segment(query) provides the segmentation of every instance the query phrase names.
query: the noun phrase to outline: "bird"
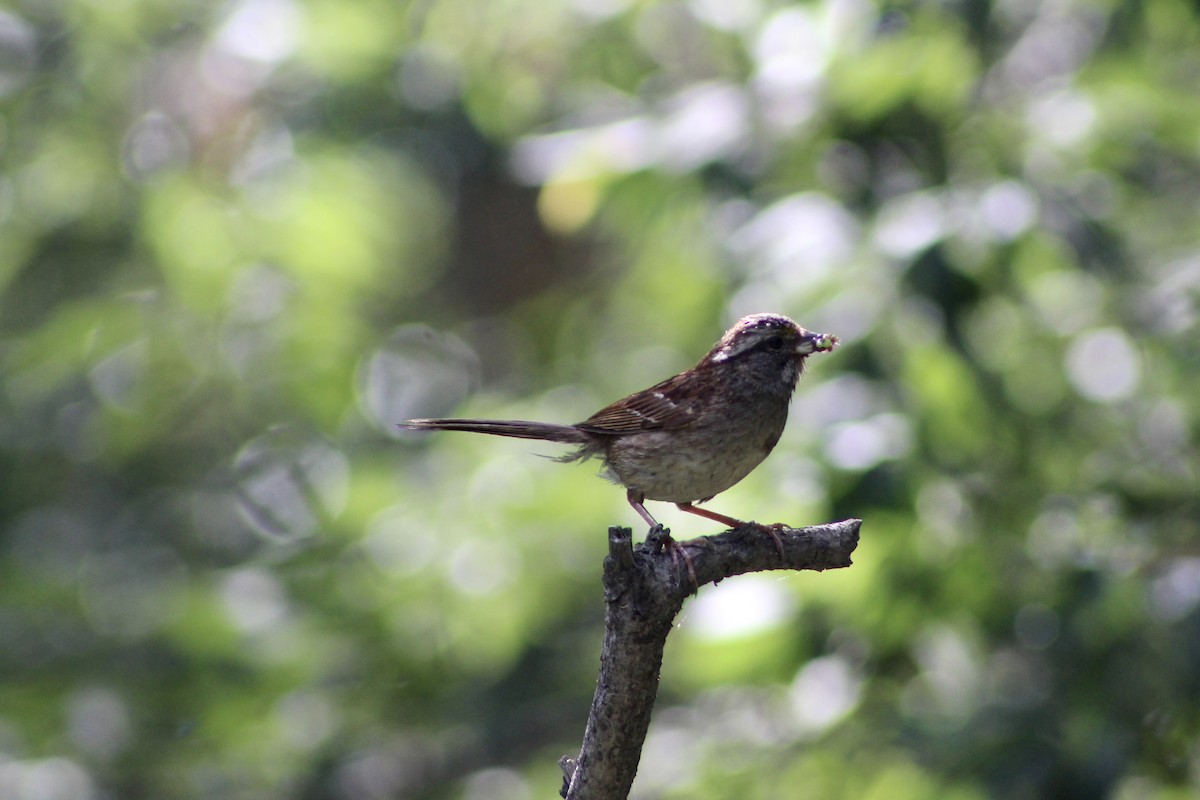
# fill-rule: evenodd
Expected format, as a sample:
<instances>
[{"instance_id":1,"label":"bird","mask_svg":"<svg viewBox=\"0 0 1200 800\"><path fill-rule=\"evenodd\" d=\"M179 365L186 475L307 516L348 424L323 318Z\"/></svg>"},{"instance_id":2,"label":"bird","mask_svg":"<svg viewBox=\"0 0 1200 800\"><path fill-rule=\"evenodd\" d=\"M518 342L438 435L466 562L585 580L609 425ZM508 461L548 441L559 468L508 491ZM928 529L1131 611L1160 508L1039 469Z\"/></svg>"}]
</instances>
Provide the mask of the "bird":
<instances>
[{"instance_id":1,"label":"bird","mask_svg":"<svg viewBox=\"0 0 1200 800\"><path fill-rule=\"evenodd\" d=\"M644 505L647 500L671 502L679 509L737 529L751 524L769 529L780 527L750 523L695 505L709 500L741 481L769 455L784 432L791 398L810 354L832 351L839 341L835 335L811 332L780 313L756 313L737 320L694 367L609 405L577 424L470 418L410 419L398 424L402 429L462 431L575 445L577 449L554 460L564 462L602 458L605 477L625 488L628 503L650 527L650 534L665 532ZM781 555L783 545L771 529Z\"/></svg>"}]
</instances>

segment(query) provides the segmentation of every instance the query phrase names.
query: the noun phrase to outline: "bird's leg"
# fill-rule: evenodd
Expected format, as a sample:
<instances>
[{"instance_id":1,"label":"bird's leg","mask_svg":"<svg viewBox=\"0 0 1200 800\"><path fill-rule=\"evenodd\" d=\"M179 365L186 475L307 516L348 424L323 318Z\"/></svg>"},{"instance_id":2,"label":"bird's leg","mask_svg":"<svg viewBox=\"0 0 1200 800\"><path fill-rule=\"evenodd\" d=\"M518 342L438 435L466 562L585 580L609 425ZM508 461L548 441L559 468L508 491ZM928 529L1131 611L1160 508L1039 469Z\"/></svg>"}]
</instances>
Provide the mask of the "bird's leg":
<instances>
[{"instance_id":1,"label":"bird's leg","mask_svg":"<svg viewBox=\"0 0 1200 800\"><path fill-rule=\"evenodd\" d=\"M656 521L644 506L645 495L630 488L627 492L627 500L637 513L649 524L650 528L648 539L658 534L663 544L671 553L673 564L677 568L681 556L686 566L692 585L698 587L698 582L693 563L683 547L671 537L669 531Z\"/></svg>"},{"instance_id":2,"label":"bird's leg","mask_svg":"<svg viewBox=\"0 0 1200 800\"><path fill-rule=\"evenodd\" d=\"M701 516L728 526L733 529L749 526L755 527L765 531L770 535L782 560L786 559L782 541L775 530L786 527L781 523L770 525L754 522L746 522L706 509L699 508L689 503L676 503L678 509Z\"/></svg>"},{"instance_id":3,"label":"bird's leg","mask_svg":"<svg viewBox=\"0 0 1200 800\"><path fill-rule=\"evenodd\" d=\"M676 503L677 508L683 511L695 514L723 524L732 529L744 527L749 523L710 510L697 507L688 501L687 503Z\"/></svg>"},{"instance_id":4,"label":"bird's leg","mask_svg":"<svg viewBox=\"0 0 1200 800\"><path fill-rule=\"evenodd\" d=\"M662 527L653 517L643 505L645 498L643 494L630 488L627 492L627 500L634 509L643 519L649 525L651 530Z\"/></svg>"}]
</instances>

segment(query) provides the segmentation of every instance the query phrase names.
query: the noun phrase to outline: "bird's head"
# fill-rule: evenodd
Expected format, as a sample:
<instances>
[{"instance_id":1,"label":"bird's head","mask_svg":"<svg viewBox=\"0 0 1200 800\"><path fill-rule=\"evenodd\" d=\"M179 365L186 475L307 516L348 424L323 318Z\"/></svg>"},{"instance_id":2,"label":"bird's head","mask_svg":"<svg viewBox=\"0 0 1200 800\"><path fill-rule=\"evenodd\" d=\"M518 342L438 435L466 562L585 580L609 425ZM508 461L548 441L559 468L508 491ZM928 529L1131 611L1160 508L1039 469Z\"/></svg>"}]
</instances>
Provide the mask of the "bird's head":
<instances>
[{"instance_id":1,"label":"bird's head","mask_svg":"<svg viewBox=\"0 0 1200 800\"><path fill-rule=\"evenodd\" d=\"M804 359L813 353L831 351L838 343L837 336L809 331L784 315L772 313L761 313L743 317L722 336L703 361L714 365L733 364L742 372L776 388L782 386L789 394L794 388L803 369Z\"/></svg>"}]
</instances>

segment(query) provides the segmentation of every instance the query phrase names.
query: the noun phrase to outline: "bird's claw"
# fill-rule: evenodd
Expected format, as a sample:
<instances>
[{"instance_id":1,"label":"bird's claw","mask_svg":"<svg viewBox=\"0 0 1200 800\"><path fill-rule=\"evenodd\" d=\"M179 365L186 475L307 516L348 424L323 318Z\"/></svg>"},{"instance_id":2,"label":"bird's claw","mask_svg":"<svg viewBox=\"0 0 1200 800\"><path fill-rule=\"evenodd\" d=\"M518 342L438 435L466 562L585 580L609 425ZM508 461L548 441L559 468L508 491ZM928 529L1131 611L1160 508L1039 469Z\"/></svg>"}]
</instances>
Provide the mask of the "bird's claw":
<instances>
[{"instance_id":1,"label":"bird's claw","mask_svg":"<svg viewBox=\"0 0 1200 800\"><path fill-rule=\"evenodd\" d=\"M785 550L782 541L778 534L778 531L786 530L791 527L784 523L763 524L765 523L750 522L750 525L763 531L769 534L782 561L786 561Z\"/></svg>"},{"instance_id":2,"label":"bird's claw","mask_svg":"<svg viewBox=\"0 0 1200 800\"><path fill-rule=\"evenodd\" d=\"M655 552L670 551L673 565L677 570L681 559L684 563L692 586L698 589L699 585L693 562L683 546L671 537L669 530L659 523L649 530L646 541L654 548Z\"/></svg>"},{"instance_id":3,"label":"bird's claw","mask_svg":"<svg viewBox=\"0 0 1200 800\"><path fill-rule=\"evenodd\" d=\"M651 545L655 552L659 552L675 543L670 534L670 529L666 528L659 522L649 529L646 539L646 542Z\"/></svg>"}]
</instances>

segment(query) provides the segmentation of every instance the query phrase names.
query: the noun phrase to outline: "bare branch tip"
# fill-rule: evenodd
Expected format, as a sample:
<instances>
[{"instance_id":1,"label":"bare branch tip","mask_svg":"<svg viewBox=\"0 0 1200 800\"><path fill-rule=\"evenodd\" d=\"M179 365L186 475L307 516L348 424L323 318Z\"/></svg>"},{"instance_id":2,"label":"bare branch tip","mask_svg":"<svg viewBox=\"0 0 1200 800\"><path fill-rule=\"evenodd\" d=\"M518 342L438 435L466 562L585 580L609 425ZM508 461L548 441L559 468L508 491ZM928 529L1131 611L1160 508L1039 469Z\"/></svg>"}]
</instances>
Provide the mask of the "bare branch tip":
<instances>
[{"instance_id":1,"label":"bare branch tip","mask_svg":"<svg viewBox=\"0 0 1200 800\"><path fill-rule=\"evenodd\" d=\"M568 755L563 755L559 760L559 766L563 773L563 784L559 795L565 799L568 795L571 782L575 774L578 762L575 757Z\"/></svg>"},{"instance_id":2,"label":"bare branch tip","mask_svg":"<svg viewBox=\"0 0 1200 800\"><path fill-rule=\"evenodd\" d=\"M634 566L632 537L632 529L624 527L613 526L609 527L609 555L624 569L629 569Z\"/></svg>"}]
</instances>

